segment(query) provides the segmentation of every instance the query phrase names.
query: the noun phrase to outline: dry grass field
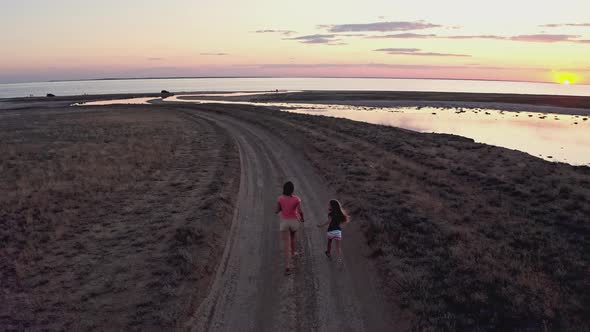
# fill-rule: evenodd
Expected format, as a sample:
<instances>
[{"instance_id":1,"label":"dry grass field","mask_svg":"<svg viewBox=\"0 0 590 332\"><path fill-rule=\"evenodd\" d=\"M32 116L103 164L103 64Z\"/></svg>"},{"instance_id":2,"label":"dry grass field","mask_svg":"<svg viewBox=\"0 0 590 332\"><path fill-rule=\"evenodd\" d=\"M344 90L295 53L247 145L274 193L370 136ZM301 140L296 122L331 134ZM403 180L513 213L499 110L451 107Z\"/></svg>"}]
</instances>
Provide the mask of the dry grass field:
<instances>
[{"instance_id":1,"label":"dry grass field","mask_svg":"<svg viewBox=\"0 0 590 332\"><path fill-rule=\"evenodd\" d=\"M0 117L0 216L4 226L0 232L0 266L3 302L15 305L0 306L0 325L18 329L99 329L105 326L124 329L170 328L178 325L203 297L222 249L238 184L239 155L230 137L213 124L174 112L175 107L203 109L236 117L271 131L302 151L329 184L352 216L354 228L362 230L370 249L365 255L379 267L383 288L394 306L401 309L415 331L586 331L590 323L590 261L590 168L548 162L517 151L485 145L451 135L422 134L406 130L345 120L275 111L253 106L198 105L166 105L85 108L84 114L67 110L4 112ZM344 242L344 251L357 249Z\"/></svg>"},{"instance_id":2,"label":"dry grass field","mask_svg":"<svg viewBox=\"0 0 590 332\"><path fill-rule=\"evenodd\" d=\"M372 250L366 254L377 263L382 273L383 283L392 301L412 316L412 329L418 331L586 331L590 323L590 261L590 168L547 162L521 152L475 143L468 139L449 135L423 134L400 129L326 117L303 115L243 106L240 113L233 106L232 114L273 131L301 149L338 194L356 224L360 225ZM206 105L197 107L224 112L224 105Z\"/></svg>"},{"instance_id":3,"label":"dry grass field","mask_svg":"<svg viewBox=\"0 0 590 332\"><path fill-rule=\"evenodd\" d=\"M171 328L184 321L204 296L222 251L233 212L233 202L239 183L239 156L232 138L212 123L187 119L178 113L161 109L149 110L121 106L100 108L5 111L0 116L0 270L1 287L0 326L7 329L93 330L108 326L113 329L127 330Z\"/></svg>"}]
</instances>

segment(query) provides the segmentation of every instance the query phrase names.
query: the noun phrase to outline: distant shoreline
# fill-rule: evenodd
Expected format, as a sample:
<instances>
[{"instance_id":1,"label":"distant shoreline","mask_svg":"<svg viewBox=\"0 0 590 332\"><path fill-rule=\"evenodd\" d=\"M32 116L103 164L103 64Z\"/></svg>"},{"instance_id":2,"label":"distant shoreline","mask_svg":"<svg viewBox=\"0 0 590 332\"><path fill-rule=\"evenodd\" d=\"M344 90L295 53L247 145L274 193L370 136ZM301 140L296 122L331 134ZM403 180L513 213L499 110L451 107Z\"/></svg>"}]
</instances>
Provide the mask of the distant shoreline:
<instances>
[{"instance_id":1,"label":"distant shoreline","mask_svg":"<svg viewBox=\"0 0 590 332\"><path fill-rule=\"evenodd\" d=\"M254 97L247 96L241 97L221 98L230 101L284 102L330 104L338 104L379 107L448 107L483 108L490 107L507 111L520 111L567 114L590 116L590 97L584 96L540 95L518 94L475 93L441 92L373 91L337 91L309 90L307 91L266 95ZM69 96L0 98L0 110L5 109L17 108L40 107L45 104L52 105L89 101L149 97L159 98L163 95L159 93L121 93L115 94L78 95ZM218 91L170 91L174 94L181 95L204 93L223 93ZM219 97L208 97L214 99Z\"/></svg>"},{"instance_id":2,"label":"distant shoreline","mask_svg":"<svg viewBox=\"0 0 590 332\"><path fill-rule=\"evenodd\" d=\"M300 79L311 78L316 79L320 78L333 79L361 79L404 80L434 80L457 81L471 81L494 82L507 82L524 83L547 84L559 84L554 82L542 81L513 80L493 79L480 79L458 78L427 77L425 78L401 77L385 77L363 76L358 77L328 76L263 76L190 76L136 77L123 77L119 78L115 77L93 78L69 79L62 79L42 81L20 82L8 82L0 83L0 85L7 84L23 84L46 83L74 82L93 81L113 81L136 80L157 80L161 79L172 80L176 79L180 80L185 79L233 79L244 78L248 79L253 78L284 79L289 78ZM590 84L575 84L579 86L586 86Z\"/></svg>"}]
</instances>

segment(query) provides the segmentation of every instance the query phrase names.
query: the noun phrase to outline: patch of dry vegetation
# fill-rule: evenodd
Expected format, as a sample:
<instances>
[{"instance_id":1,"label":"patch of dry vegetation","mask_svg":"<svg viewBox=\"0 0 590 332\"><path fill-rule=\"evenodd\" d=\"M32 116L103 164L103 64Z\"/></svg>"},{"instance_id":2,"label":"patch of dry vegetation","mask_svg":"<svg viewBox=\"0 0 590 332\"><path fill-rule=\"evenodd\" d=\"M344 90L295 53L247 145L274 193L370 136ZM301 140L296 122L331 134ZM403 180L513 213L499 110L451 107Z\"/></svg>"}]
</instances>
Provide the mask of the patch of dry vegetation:
<instances>
[{"instance_id":1,"label":"patch of dry vegetation","mask_svg":"<svg viewBox=\"0 0 590 332\"><path fill-rule=\"evenodd\" d=\"M29 110L20 114L7 112L0 119L0 265L1 288L0 326L10 329L71 329L75 330L169 328L181 324L203 297L222 251L233 210L232 206L239 180L239 159L236 146L227 134L208 122L189 120L178 113L159 110L148 111L120 106L87 112Z\"/></svg>"},{"instance_id":2,"label":"patch of dry vegetation","mask_svg":"<svg viewBox=\"0 0 590 332\"><path fill-rule=\"evenodd\" d=\"M370 256L379 265L390 298L413 316L412 329L418 331L497 331L584 331L590 322L590 267L588 260L590 249L590 168L547 162L520 152L475 143L468 139L447 135L422 134L400 129L331 118L288 113L241 106L242 113L232 107L232 114L263 126L281 136L303 151L338 193L357 223L361 223L372 252ZM200 107L224 113L224 106L206 105Z\"/></svg>"}]
</instances>

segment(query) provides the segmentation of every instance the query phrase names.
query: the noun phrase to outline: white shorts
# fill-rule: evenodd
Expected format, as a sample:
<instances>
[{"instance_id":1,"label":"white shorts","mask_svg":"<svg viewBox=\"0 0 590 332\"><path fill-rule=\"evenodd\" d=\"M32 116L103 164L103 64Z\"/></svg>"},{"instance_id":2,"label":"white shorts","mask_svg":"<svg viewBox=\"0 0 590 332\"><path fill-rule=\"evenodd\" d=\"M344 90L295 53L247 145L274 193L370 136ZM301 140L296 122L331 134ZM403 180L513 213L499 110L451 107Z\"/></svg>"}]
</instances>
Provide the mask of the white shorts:
<instances>
[{"instance_id":1,"label":"white shorts","mask_svg":"<svg viewBox=\"0 0 590 332\"><path fill-rule=\"evenodd\" d=\"M335 230L327 232L327 239L330 240L338 240L338 241L342 239L342 234L341 230Z\"/></svg>"}]
</instances>

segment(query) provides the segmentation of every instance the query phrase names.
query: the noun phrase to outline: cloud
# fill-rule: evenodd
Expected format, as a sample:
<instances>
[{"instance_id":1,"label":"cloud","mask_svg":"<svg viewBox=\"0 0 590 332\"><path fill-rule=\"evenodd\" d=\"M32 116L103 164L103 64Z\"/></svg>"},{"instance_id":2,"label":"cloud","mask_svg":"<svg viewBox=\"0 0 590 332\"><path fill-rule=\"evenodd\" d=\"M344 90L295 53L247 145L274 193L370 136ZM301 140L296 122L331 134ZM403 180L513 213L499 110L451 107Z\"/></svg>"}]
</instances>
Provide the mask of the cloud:
<instances>
[{"instance_id":1,"label":"cloud","mask_svg":"<svg viewBox=\"0 0 590 332\"><path fill-rule=\"evenodd\" d=\"M499 40L503 40L507 39L507 37L492 35L457 35L453 36L442 36L438 38L457 39L488 39Z\"/></svg>"},{"instance_id":2,"label":"cloud","mask_svg":"<svg viewBox=\"0 0 590 332\"><path fill-rule=\"evenodd\" d=\"M362 37L367 36L366 34L356 33L352 33L354 34L338 34L339 37Z\"/></svg>"},{"instance_id":3,"label":"cloud","mask_svg":"<svg viewBox=\"0 0 590 332\"><path fill-rule=\"evenodd\" d=\"M430 65L407 65L393 64L371 63L348 63L340 64L326 63L302 64L290 63L282 64L269 64L247 65L243 65L246 66L261 68L339 68L362 67L388 68L405 69L421 69L428 68L451 69L465 68L462 66Z\"/></svg>"},{"instance_id":4,"label":"cloud","mask_svg":"<svg viewBox=\"0 0 590 332\"><path fill-rule=\"evenodd\" d=\"M530 71L528 70L545 70L544 68L522 67L514 68L510 67L488 66L477 64L447 65L397 64L371 63L313 63L309 64L293 63L280 63L276 64L264 64L242 65L235 65L236 67L249 68L272 69L310 69L329 68L336 69L359 68L371 68L394 69L430 69L428 70L471 69L498 70Z\"/></svg>"},{"instance_id":5,"label":"cloud","mask_svg":"<svg viewBox=\"0 0 590 332\"><path fill-rule=\"evenodd\" d=\"M418 52L421 50L417 48L383 48L381 49L376 49L373 51L382 52L403 52L407 53L412 52Z\"/></svg>"},{"instance_id":6,"label":"cloud","mask_svg":"<svg viewBox=\"0 0 590 332\"><path fill-rule=\"evenodd\" d=\"M285 36L289 36L298 32L291 30L285 30L269 29L265 29L263 30L258 30L253 33L260 33L258 34L267 33L275 33L280 34Z\"/></svg>"},{"instance_id":7,"label":"cloud","mask_svg":"<svg viewBox=\"0 0 590 332\"><path fill-rule=\"evenodd\" d=\"M160 61L164 60L164 58L158 57L148 57L147 60L150 61Z\"/></svg>"},{"instance_id":8,"label":"cloud","mask_svg":"<svg viewBox=\"0 0 590 332\"><path fill-rule=\"evenodd\" d=\"M305 44L315 44L338 45L346 45L339 40L341 39L337 39L338 35L332 34L315 34L313 35L308 35L296 37L289 38L285 38L285 40L293 40L298 41Z\"/></svg>"},{"instance_id":9,"label":"cloud","mask_svg":"<svg viewBox=\"0 0 590 332\"><path fill-rule=\"evenodd\" d=\"M207 56L225 56L230 54L227 53L200 53L200 55Z\"/></svg>"},{"instance_id":10,"label":"cloud","mask_svg":"<svg viewBox=\"0 0 590 332\"><path fill-rule=\"evenodd\" d=\"M534 42L549 43L575 41L575 38L579 38L582 36L576 35L554 34L534 34L532 35L522 35L510 37L510 40L517 41Z\"/></svg>"},{"instance_id":11,"label":"cloud","mask_svg":"<svg viewBox=\"0 0 590 332\"><path fill-rule=\"evenodd\" d=\"M318 28L322 29L326 29L330 32L334 33L349 32L364 32L375 31L379 32L402 31L418 30L442 27L441 25L434 24L423 21L410 22L402 21L395 21L393 22L378 22L362 24L349 24L327 25L319 25Z\"/></svg>"},{"instance_id":12,"label":"cloud","mask_svg":"<svg viewBox=\"0 0 590 332\"><path fill-rule=\"evenodd\" d=\"M590 71L590 67L568 67L570 68L564 67L566 68L555 68L551 71L558 72L562 71L567 72L572 72L576 73L579 72L583 72Z\"/></svg>"},{"instance_id":13,"label":"cloud","mask_svg":"<svg viewBox=\"0 0 590 332\"><path fill-rule=\"evenodd\" d=\"M416 39L431 38L435 38L438 36L434 34L427 34L405 33L401 33L399 34L382 35L380 36L376 35L372 36L368 36L367 38L372 39Z\"/></svg>"},{"instance_id":14,"label":"cloud","mask_svg":"<svg viewBox=\"0 0 590 332\"><path fill-rule=\"evenodd\" d=\"M554 34L541 34L525 35L509 36L487 35L456 35L444 36L433 34L400 33L402 34L378 35L367 36L368 39L445 39L454 39L459 40L474 39L505 40L523 42L550 43L564 42L581 43L585 44L590 43L590 40L582 40L580 35Z\"/></svg>"},{"instance_id":15,"label":"cloud","mask_svg":"<svg viewBox=\"0 0 590 332\"><path fill-rule=\"evenodd\" d=\"M427 34L405 33L400 34L380 35L369 36L366 38L373 39L396 39L394 38L403 39L424 39L428 38L437 39L489 39L504 40L509 38L501 36L491 35L462 35L442 36L434 34Z\"/></svg>"},{"instance_id":16,"label":"cloud","mask_svg":"<svg viewBox=\"0 0 590 332\"><path fill-rule=\"evenodd\" d=\"M489 35L471 35L439 36L435 38L458 39L480 39L503 40L507 40L523 42L550 43L563 42L588 43L588 40L582 40L576 39L582 37L579 35L557 34L534 34L530 35L505 36Z\"/></svg>"},{"instance_id":17,"label":"cloud","mask_svg":"<svg viewBox=\"0 0 590 332\"><path fill-rule=\"evenodd\" d=\"M426 56L447 57L471 57L471 55L461 54L446 53L426 52L422 52L421 49L413 48L384 48L380 49L376 49L373 51L380 52L384 52L391 55L399 55L422 56Z\"/></svg>"},{"instance_id":18,"label":"cloud","mask_svg":"<svg viewBox=\"0 0 590 332\"><path fill-rule=\"evenodd\" d=\"M560 24L550 24L540 25L540 27L548 28L567 27L590 27L590 23L564 23Z\"/></svg>"}]
</instances>

